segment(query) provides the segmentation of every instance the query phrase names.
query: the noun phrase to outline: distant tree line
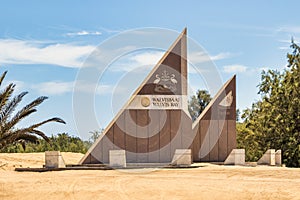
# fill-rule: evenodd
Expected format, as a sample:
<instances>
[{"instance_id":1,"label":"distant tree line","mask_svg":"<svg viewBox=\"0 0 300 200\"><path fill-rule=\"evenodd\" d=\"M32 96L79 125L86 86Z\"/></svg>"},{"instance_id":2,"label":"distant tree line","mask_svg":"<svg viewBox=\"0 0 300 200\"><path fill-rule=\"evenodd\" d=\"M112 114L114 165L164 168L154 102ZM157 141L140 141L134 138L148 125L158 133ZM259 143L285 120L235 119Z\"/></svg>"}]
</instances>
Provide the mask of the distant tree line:
<instances>
[{"instance_id":1,"label":"distant tree line","mask_svg":"<svg viewBox=\"0 0 300 200\"><path fill-rule=\"evenodd\" d=\"M43 139L39 139L33 143L27 143L25 147L21 144L17 142L11 144L0 150L1 153L26 153L37 152L52 151L71 152L86 153L89 148L92 144L92 141L84 141L79 138L80 137L71 136L66 133L59 133L59 134L48 137L50 141L46 141Z\"/></svg>"}]
</instances>

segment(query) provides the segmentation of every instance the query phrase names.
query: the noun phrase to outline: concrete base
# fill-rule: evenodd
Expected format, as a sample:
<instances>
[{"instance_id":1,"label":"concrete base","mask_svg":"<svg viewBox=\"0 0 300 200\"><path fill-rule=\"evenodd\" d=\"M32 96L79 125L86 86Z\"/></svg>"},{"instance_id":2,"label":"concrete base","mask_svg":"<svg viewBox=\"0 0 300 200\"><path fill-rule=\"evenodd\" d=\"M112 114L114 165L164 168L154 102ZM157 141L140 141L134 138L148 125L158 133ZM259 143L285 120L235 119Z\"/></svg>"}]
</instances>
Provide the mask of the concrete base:
<instances>
[{"instance_id":1,"label":"concrete base","mask_svg":"<svg viewBox=\"0 0 300 200\"><path fill-rule=\"evenodd\" d=\"M268 149L265 153L259 160L257 163L257 164L261 164L275 166L276 162L275 161L275 149Z\"/></svg>"},{"instance_id":2,"label":"concrete base","mask_svg":"<svg viewBox=\"0 0 300 200\"><path fill-rule=\"evenodd\" d=\"M110 150L109 153L109 163L110 167L118 168L122 168L126 167L126 154L125 150Z\"/></svg>"},{"instance_id":3,"label":"concrete base","mask_svg":"<svg viewBox=\"0 0 300 200\"><path fill-rule=\"evenodd\" d=\"M281 156L282 154L281 150L277 150L275 153L275 163L277 166L281 166L282 164L282 160Z\"/></svg>"},{"instance_id":4,"label":"concrete base","mask_svg":"<svg viewBox=\"0 0 300 200\"><path fill-rule=\"evenodd\" d=\"M66 166L65 167L65 162L59 151L46 151L45 154L45 167L48 168L65 168Z\"/></svg>"},{"instance_id":5,"label":"concrete base","mask_svg":"<svg viewBox=\"0 0 300 200\"><path fill-rule=\"evenodd\" d=\"M173 157L172 162L171 164L174 165L191 165L192 163L191 149L176 149Z\"/></svg>"},{"instance_id":6,"label":"concrete base","mask_svg":"<svg viewBox=\"0 0 300 200\"><path fill-rule=\"evenodd\" d=\"M225 165L245 165L245 149L233 149L224 162Z\"/></svg>"}]
</instances>

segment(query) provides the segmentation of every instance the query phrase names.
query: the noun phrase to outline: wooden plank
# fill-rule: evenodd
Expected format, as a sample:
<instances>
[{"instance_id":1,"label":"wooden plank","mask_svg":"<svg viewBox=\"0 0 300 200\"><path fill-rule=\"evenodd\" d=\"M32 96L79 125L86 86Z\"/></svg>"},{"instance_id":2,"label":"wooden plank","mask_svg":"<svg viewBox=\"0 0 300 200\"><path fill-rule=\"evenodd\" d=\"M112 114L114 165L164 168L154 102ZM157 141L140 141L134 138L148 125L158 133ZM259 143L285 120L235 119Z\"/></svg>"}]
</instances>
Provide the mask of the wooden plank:
<instances>
[{"instance_id":1,"label":"wooden plank","mask_svg":"<svg viewBox=\"0 0 300 200\"><path fill-rule=\"evenodd\" d=\"M122 113L114 125L113 138L113 143L116 147L116 149L125 149L125 122L125 116L123 111Z\"/></svg>"},{"instance_id":2,"label":"wooden plank","mask_svg":"<svg viewBox=\"0 0 300 200\"><path fill-rule=\"evenodd\" d=\"M192 144L195 137L195 134L197 134L192 131L192 123L190 117L183 111L181 111L182 116L181 120L182 132L182 144L181 148L186 149L188 149L192 148Z\"/></svg>"},{"instance_id":3,"label":"wooden plank","mask_svg":"<svg viewBox=\"0 0 300 200\"><path fill-rule=\"evenodd\" d=\"M218 160L220 162L224 162L228 155L229 154L227 150L227 121L225 120L219 120L219 132L221 133L218 144L219 157Z\"/></svg>"},{"instance_id":4,"label":"wooden plank","mask_svg":"<svg viewBox=\"0 0 300 200\"><path fill-rule=\"evenodd\" d=\"M200 134L200 128L199 124L197 124L192 131L195 132L195 136L196 135L194 139L193 144L192 151L193 161L200 161L200 157L199 154L200 150L200 146L201 142L200 144L201 139Z\"/></svg>"},{"instance_id":5,"label":"wooden plank","mask_svg":"<svg viewBox=\"0 0 300 200\"><path fill-rule=\"evenodd\" d=\"M82 163L83 164L90 164L91 160L91 154L89 154Z\"/></svg>"},{"instance_id":6,"label":"wooden plank","mask_svg":"<svg viewBox=\"0 0 300 200\"><path fill-rule=\"evenodd\" d=\"M218 120L212 120L210 121L209 136L209 147L210 151L209 156L209 160L212 162L217 162L218 160L218 147L219 133L218 124Z\"/></svg>"},{"instance_id":7,"label":"wooden plank","mask_svg":"<svg viewBox=\"0 0 300 200\"><path fill-rule=\"evenodd\" d=\"M114 131L113 130L113 125L103 137L101 141L103 154L102 155L102 159L103 163L109 163L109 150L114 150L115 148L114 149L113 139L113 135ZM93 155L93 152L92 153Z\"/></svg>"},{"instance_id":8,"label":"wooden plank","mask_svg":"<svg viewBox=\"0 0 300 200\"><path fill-rule=\"evenodd\" d=\"M148 110L137 110L137 152L138 152L137 157L137 162L139 163L148 162L148 157L147 152L148 154L148 125L149 121Z\"/></svg>"},{"instance_id":9,"label":"wooden plank","mask_svg":"<svg viewBox=\"0 0 300 200\"><path fill-rule=\"evenodd\" d=\"M200 120L200 128L201 132L200 136L201 138L200 157L200 161L209 161L209 129L209 120Z\"/></svg>"},{"instance_id":10,"label":"wooden plank","mask_svg":"<svg viewBox=\"0 0 300 200\"><path fill-rule=\"evenodd\" d=\"M101 163L93 156L96 154L91 154L90 159L90 164L96 164Z\"/></svg>"},{"instance_id":11,"label":"wooden plank","mask_svg":"<svg viewBox=\"0 0 300 200\"><path fill-rule=\"evenodd\" d=\"M228 143L227 150L229 154L233 149L237 148L236 147L236 121L234 120L227 120L227 125L228 129L227 127L228 133Z\"/></svg>"},{"instance_id":12,"label":"wooden plank","mask_svg":"<svg viewBox=\"0 0 300 200\"><path fill-rule=\"evenodd\" d=\"M137 137L136 139L137 134L137 130L136 121L137 121L136 116L137 111L135 110L125 110L125 134L126 154L126 161L130 163L135 163L137 160Z\"/></svg>"},{"instance_id":13,"label":"wooden plank","mask_svg":"<svg viewBox=\"0 0 300 200\"><path fill-rule=\"evenodd\" d=\"M95 164L96 163L102 163L103 157L103 147L102 143L104 142L100 141L96 146L94 149L94 151L92 153L93 158L97 160L97 161L92 162Z\"/></svg>"},{"instance_id":14,"label":"wooden plank","mask_svg":"<svg viewBox=\"0 0 300 200\"><path fill-rule=\"evenodd\" d=\"M181 111L179 110L170 110L170 143L171 147L170 154L172 158L173 158L176 149L181 149L181 148L182 140L181 142L182 133L181 126L180 126L182 118Z\"/></svg>"},{"instance_id":15,"label":"wooden plank","mask_svg":"<svg viewBox=\"0 0 300 200\"><path fill-rule=\"evenodd\" d=\"M159 162L159 149L160 145L159 141L160 137L159 134L160 130L159 123L160 119L159 112L158 110L149 110L150 122L150 124L148 128L149 134L149 143L148 150L149 154L148 157L148 161L151 163Z\"/></svg>"},{"instance_id":16,"label":"wooden plank","mask_svg":"<svg viewBox=\"0 0 300 200\"><path fill-rule=\"evenodd\" d=\"M162 163L169 162L171 161L171 157L170 150L171 152L170 145L170 136L171 138L170 131L170 111L166 110L161 110L160 113L160 120L159 125L161 129L160 134L160 162ZM163 120L162 117L165 117Z\"/></svg>"}]
</instances>

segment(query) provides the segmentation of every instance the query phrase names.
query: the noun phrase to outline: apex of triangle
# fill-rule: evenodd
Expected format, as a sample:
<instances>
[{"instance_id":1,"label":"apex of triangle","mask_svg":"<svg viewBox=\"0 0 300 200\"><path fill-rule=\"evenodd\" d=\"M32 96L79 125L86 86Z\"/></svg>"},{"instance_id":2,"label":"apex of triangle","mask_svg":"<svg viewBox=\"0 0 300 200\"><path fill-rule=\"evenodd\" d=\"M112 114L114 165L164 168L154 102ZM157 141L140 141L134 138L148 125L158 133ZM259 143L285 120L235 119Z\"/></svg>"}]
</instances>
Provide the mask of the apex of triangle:
<instances>
[{"instance_id":1,"label":"apex of triangle","mask_svg":"<svg viewBox=\"0 0 300 200\"><path fill-rule=\"evenodd\" d=\"M183 35L187 35L187 27L185 27L182 32Z\"/></svg>"}]
</instances>

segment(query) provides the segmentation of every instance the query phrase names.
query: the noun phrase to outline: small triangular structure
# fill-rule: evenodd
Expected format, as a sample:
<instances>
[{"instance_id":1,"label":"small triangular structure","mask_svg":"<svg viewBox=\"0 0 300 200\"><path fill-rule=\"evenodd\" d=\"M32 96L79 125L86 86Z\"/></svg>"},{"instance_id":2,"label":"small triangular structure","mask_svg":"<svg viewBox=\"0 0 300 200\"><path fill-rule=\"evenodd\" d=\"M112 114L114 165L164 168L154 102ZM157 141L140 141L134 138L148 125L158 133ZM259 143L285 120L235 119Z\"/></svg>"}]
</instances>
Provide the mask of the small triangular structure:
<instances>
[{"instance_id":1,"label":"small triangular structure","mask_svg":"<svg viewBox=\"0 0 300 200\"><path fill-rule=\"evenodd\" d=\"M236 76L234 75L231 79L227 81L214 97L208 105L196 120L193 124L192 131L195 136L192 147L193 157L193 161L203 161L224 162L227 157L232 150L236 148Z\"/></svg>"},{"instance_id":2,"label":"small triangular structure","mask_svg":"<svg viewBox=\"0 0 300 200\"><path fill-rule=\"evenodd\" d=\"M276 163L275 154L275 152L276 154L275 149L268 149L258 161L257 164L268 165L274 166Z\"/></svg>"},{"instance_id":3,"label":"small triangular structure","mask_svg":"<svg viewBox=\"0 0 300 200\"><path fill-rule=\"evenodd\" d=\"M224 162L225 165L245 165L245 149L233 149Z\"/></svg>"}]
</instances>

